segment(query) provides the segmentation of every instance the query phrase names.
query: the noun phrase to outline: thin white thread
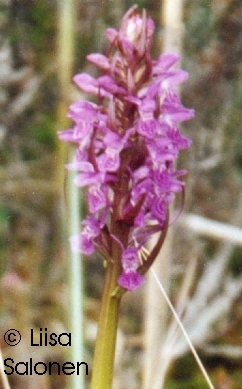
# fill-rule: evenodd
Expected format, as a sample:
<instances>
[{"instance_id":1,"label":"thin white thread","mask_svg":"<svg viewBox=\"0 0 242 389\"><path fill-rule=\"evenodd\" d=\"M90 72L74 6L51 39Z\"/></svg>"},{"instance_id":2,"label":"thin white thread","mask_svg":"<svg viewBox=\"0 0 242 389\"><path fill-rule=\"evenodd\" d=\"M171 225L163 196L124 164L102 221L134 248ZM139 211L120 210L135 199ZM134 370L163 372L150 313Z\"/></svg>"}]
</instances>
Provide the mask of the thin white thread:
<instances>
[{"instance_id":1,"label":"thin white thread","mask_svg":"<svg viewBox=\"0 0 242 389\"><path fill-rule=\"evenodd\" d=\"M155 272L151 267L151 271L162 293L178 324L184 336L187 341L193 355L205 379L210 389L215 389L208 375L206 370L203 365L200 358L197 353L185 329L171 302Z\"/></svg>"}]
</instances>

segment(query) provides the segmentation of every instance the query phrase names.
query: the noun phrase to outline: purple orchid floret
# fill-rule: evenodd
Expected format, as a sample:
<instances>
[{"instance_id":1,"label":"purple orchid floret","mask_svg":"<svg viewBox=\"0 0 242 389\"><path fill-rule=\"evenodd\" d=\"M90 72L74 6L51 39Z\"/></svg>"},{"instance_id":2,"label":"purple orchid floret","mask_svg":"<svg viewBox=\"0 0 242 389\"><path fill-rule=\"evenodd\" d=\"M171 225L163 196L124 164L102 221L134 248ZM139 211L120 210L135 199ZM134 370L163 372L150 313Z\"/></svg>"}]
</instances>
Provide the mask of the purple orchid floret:
<instances>
[{"instance_id":1,"label":"purple orchid floret","mask_svg":"<svg viewBox=\"0 0 242 389\"><path fill-rule=\"evenodd\" d=\"M118 284L125 289L130 290L128 291L133 291L143 284L145 281L144 277L141 275L136 271L128 271L130 272L123 271L118 279Z\"/></svg>"},{"instance_id":2,"label":"purple orchid floret","mask_svg":"<svg viewBox=\"0 0 242 389\"><path fill-rule=\"evenodd\" d=\"M140 16L137 6L133 6L122 19L119 30L109 29L105 33L110 44L106 55L96 53L88 55L87 59L101 69L102 73L97 79L86 73L75 75L74 81L84 92L96 96L96 103L80 100L71 105L68 115L75 123L73 128L58 133L62 141L73 143L78 147L73 162L65 167L79 171L75 181L76 185L88 187L87 196L89 215L83 222L84 229L80 234L71 238L71 246L75 250L90 256L97 247L109 259L119 261L120 269L118 283L123 289L134 290L144 282L144 266L139 259L139 249L154 233L166 231L168 224L168 208L177 193L184 193L184 182L179 179L186 171L177 171L175 167L180 150L190 147L191 143L190 139L180 133L178 126L181 122L191 119L194 115L194 111L183 106L177 94L177 86L188 78L188 73L174 67L180 59L176 53L166 53L159 56L157 60L151 60L150 51L154 29L154 24L144 11ZM120 256L114 259L114 246L120 241ZM150 265L157 254L157 246L150 255Z\"/></svg>"}]
</instances>

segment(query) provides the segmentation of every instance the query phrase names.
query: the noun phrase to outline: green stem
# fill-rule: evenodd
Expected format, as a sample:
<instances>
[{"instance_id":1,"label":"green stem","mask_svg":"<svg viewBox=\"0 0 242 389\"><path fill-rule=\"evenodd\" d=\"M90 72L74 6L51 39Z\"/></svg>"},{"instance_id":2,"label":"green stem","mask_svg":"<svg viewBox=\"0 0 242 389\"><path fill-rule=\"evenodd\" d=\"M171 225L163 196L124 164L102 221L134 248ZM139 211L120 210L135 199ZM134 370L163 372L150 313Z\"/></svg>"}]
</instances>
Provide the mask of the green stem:
<instances>
[{"instance_id":1,"label":"green stem","mask_svg":"<svg viewBox=\"0 0 242 389\"><path fill-rule=\"evenodd\" d=\"M120 299L111 295L117 284L117 278L120 273L120 266L119 261L115 260L113 262L109 261L106 271L103 294L101 304L101 308L97 338L95 349L92 381L91 385L91 389L112 389L112 382L114 362L116 338L119 312Z\"/></svg>"},{"instance_id":2,"label":"green stem","mask_svg":"<svg viewBox=\"0 0 242 389\"><path fill-rule=\"evenodd\" d=\"M128 190L128 176L120 173L120 185L114 196L114 203L113 207L114 211L111 217L111 235L115 236L117 240L121 242L121 246L113 238L110 249L110 258L107 259L107 263L101 307L96 344L95 348L93 370L92 380L90 389L111 389L112 387L113 370L114 366L116 340L117 334L120 301L122 294L116 295L115 291L117 287L117 281L122 269L121 261L122 251L122 246L127 248L130 225L118 221L119 217L119 210L122 199Z\"/></svg>"}]
</instances>

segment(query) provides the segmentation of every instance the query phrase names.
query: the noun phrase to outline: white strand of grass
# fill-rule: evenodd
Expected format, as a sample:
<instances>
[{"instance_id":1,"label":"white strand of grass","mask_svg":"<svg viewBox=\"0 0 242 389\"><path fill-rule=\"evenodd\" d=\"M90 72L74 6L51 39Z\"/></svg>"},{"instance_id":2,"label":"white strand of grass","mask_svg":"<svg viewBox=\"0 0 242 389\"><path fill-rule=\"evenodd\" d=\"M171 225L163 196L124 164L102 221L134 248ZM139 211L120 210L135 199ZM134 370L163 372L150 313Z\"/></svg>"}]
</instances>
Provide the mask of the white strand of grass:
<instances>
[{"instance_id":1,"label":"white strand of grass","mask_svg":"<svg viewBox=\"0 0 242 389\"><path fill-rule=\"evenodd\" d=\"M187 306L182 320L189 333L190 338L192 342L198 344L202 347L214 336L212 328L213 324L218 321L221 316L225 316L228 312L233 302L241 292L242 286L242 276L238 279L234 280L230 278L223 279L223 291L218 295L211 296L209 305L201 303L196 297L197 295L197 291L194 297L189 301L187 301ZM163 383L165 375L170 363L185 353L188 349L187 343L180 335L177 328L178 324L174 321L169 328L166 340L160 355L159 359L163 361L161 368L157 374L160 378L160 382ZM179 308L178 310L179 317L181 315ZM218 285L221 289L221 284L219 281Z\"/></svg>"},{"instance_id":2,"label":"white strand of grass","mask_svg":"<svg viewBox=\"0 0 242 389\"><path fill-rule=\"evenodd\" d=\"M228 297L228 292L224 284L225 282L223 278L227 262L233 248L233 243L228 240L223 242L213 260L207 263L202 276L199 280L196 290L191 300L187 301L186 306L185 314L183 318L186 328L189 328L189 334L193 342L195 341L199 343L201 347L207 343L207 339L212 337L211 326L218 318L222 314L226 314L234 299L239 294L240 290L239 285L242 285L240 279L237 288L237 292L232 296L230 292L229 302L226 303L222 313L221 309L217 310L217 306L221 308L218 302L216 295L217 291L221 288L221 283L224 287L224 295ZM159 386L163 387L166 374L169 367L173 360L184 354L188 349L186 341L181 339L178 329L178 324L174 321L169 327L166 339L160 352L159 361L163 362L156 362L160 367L155 376L153 381L158 382L159 376ZM241 218L242 200L241 198L231 223L229 225L235 225L240 222ZM212 298L215 303L208 320L207 301ZM183 312L179 300L177 305L179 317ZM206 323L206 330L203 328L203 336L201 336L201 330L200 326L201 322Z\"/></svg>"},{"instance_id":3,"label":"white strand of grass","mask_svg":"<svg viewBox=\"0 0 242 389\"><path fill-rule=\"evenodd\" d=\"M179 326L185 338L194 357L206 381L210 389L215 389L208 375L206 370L203 365L200 358L197 353L188 335L173 306L167 294L164 289L155 272L151 267L151 271L163 295ZM159 387L155 385L154 385L153 387Z\"/></svg>"},{"instance_id":4,"label":"white strand of grass","mask_svg":"<svg viewBox=\"0 0 242 389\"><path fill-rule=\"evenodd\" d=\"M221 239L242 246L242 229L238 227L228 224L209 219L198 215L192 214L182 215L183 216L179 219L179 223L184 229L184 225L196 233L212 238Z\"/></svg>"},{"instance_id":5,"label":"white strand of grass","mask_svg":"<svg viewBox=\"0 0 242 389\"><path fill-rule=\"evenodd\" d=\"M58 52L58 78L60 90L60 97L58 115L59 124L63 129L67 125L66 112L70 98L70 81L72 76L74 59L74 45L75 31L74 31L76 11L76 0L58 0ZM73 363L84 361L83 342L83 320L82 281L82 263L79 253L70 252L69 257L69 299L70 303L69 310L69 323L71 330L72 338L74 341L70 350L70 357ZM74 173L71 171L67 185L67 192L69 211L69 217L68 234L73 235L78 233L80 228L79 205L79 195L78 188L73 184ZM78 375L73 373L69 382L69 389L85 389L84 376L82 373ZM65 150L62 145L59 159L63 159L63 164L65 157ZM62 176L62 170L60 174Z\"/></svg>"},{"instance_id":6,"label":"white strand of grass","mask_svg":"<svg viewBox=\"0 0 242 389\"><path fill-rule=\"evenodd\" d=\"M183 318L183 323L188 331L190 340L193 343L199 344L201 346L208 343L206 342L214 336L211 329L212 324L227 313L233 300L241 290L235 285L229 285L222 297L214 298L214 301L210 303L208 307L204 307L201 311L194 312L193 317L186 321L186 314ZM178 330L179 326L175 318L176 327L172 323L171 330L169 329L166 341L163 346L158 360L164 362L159 364L161 367L154 378L154 382L160 385L164 383L165 377L170 364L175 360L185 354L189 350L189 346Z\"/></svg>"},{"instance_id":7,"label":"white strand of grass","mask_svg":"<svg viewBox=\"0 0 242 389\"><path fill-rule=\"evenodd\" d=\"M211 305L207 309L203 309L202 311L197 313L197 318L196 315L194 321L190 320L188 323L184 318L183 322L188 330L190 338L195 343L200 345L205 344L214 336L214 332L211 329L211 325L215 322L220 318L225 316L228 311L232 301L233 301L232 296L227 298L223 295L222 297L215 299ZM187 347L183 339L179 338L176 343L174 350L174 357L177 358L187 352Z\"/></svg>"},{"instance_id":8,"label":"white strand of grass","mask_svg":"<svg viewBox=\"0 0 242 389\"><path fill-rule=\"evenodd\" d=\"M182 42L184 30L183 21L183 14L184 0L175 1L167 0L162 0L161 17L161 24L163 28L163 32L162 47L163 52L169 52L171 51L181 55L182 47Z\"/></svg>"},{"instance_id":9,"label":"white strand of grass","mask_svg":"<svg viewBox=\"0 0 242 389\"><path fill-rule=\"evenodd\" d=\"M175 307L177 314L181 317L185 311L186 308L189 301L189 292L191 288L195 278L195 273L197 265L197 258L193 259L192 257L188 263L181 287L180 288L177 302ZM174 339L175 335L177 332L177 323L174 318L172 322L169 326L164 346L170 343L171 339Z\"/></svg>"},{"instance_id":10,"label":"white strand of grass","mask_svg":"<svg viewBox=\"0 0 242 389\"><path fill-rule=\"evenodd\" d=\"M71 333L74 340L75 340L71 348L72 359L75 363L84 361L84 352L83 327L84 323L83 312L83 278L82 259L79 253L74 252L70 252L70 303ZM68 198L70 217L70 221L69 228L71 236L77 234L80 228L80 213L79 206L80 202L79 195L79 190L73 181L75 172L70 172L68 186ZM82 372L78 375L76 374L72 375L72 389L84 389L85 387L84 376Z\"/></svg>"},{"instance_id":11,"label":"white strand of grass","mask_svg":"<svg viewBox=\"0 0 242 389\"><path fill-rule=\"evenodd\" d=\"M165 359L163 354L159 357L161 360L159 372L158 374L160 378L160 382L163 383L167 370L172 362L175 353L171 350L174 350L178 340L179 340L180 334L179 330L178 325L174 318L169 326L165 341L163 345L163 351L165 355ZM188 264L187 270L185 273L183 281L176 306L176 311L180 318L184 312L189 300L189 291L191 287L194 280L196 267L197 263L197 260L191 259Z\"/></svg>"},{"instance_id":12,"label":"white strand of grass","mask_svg":"<svg viewBox=\"0 0 242 389\"><path fill-rule=\"evenodd\" d=\"M3 389L11 389L6 375L4 372L3 356L2 355L1 348L0 350L0 373L3 386Z\"/></svg>"},{"instance_id":13,"label":"white strand of grass","mask_svg":"<svg viewBox=\"0 0 242 389\"><path fill-rule=\"evenodd\" d=\"M193 315L188 318L187 319L186 312L183 318L183 323L188 331L190 339L194 343L199 344L201 348L208 343L208 341L214 337L214 332L212 329L212 325L219 320L220 317L224 317L228 312L234 300L238 297L241 292L242 286L242 276L237 280L227 279L223 291L222 296L218 296L213 299L208 306L204 306L203 308L199 307L196 311L194 309ZM168 337L164 346L165 359L163 353L160 358L166 361L165 369L167 366L167 360L171 361L178 358L182 355L187 352L188 348L186 341L176 332L171 339L170 335L168 344ZM162 368L159 372L160 381L163 382L165 373L166 371L162 364ZM188 307L189 308L191 302L189 302ZM215 335L219 335L217 331Z\"/></svg>"}]
</instances>

